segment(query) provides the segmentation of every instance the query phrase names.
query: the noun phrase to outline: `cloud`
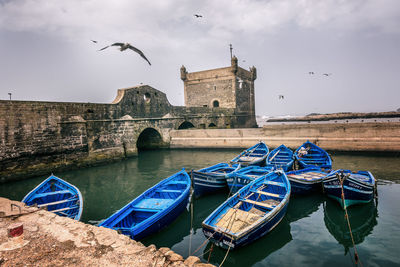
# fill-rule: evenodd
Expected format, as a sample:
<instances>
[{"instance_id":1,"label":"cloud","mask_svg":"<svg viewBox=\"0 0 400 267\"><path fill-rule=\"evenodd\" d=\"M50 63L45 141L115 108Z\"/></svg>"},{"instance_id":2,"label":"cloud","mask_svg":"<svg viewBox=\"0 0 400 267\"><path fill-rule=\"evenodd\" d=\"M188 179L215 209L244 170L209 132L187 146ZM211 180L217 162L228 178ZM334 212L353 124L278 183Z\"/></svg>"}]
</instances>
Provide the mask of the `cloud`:
<instances>
[{"instance_id":1,"label":"cloud","mask_svg":"<svg viewBox=\"0 0 400 267\"><path fill-rule=\"evenodd\" d=\"M69 38L78 38L93 36L113 41L117 39L137 37L144 39L149 44L156 42L161 39L166 42L183 40L192 34L193 28L197 29L199 41L209 38L232 38L238 33L244 33L248 35L273 33L290 24L303 28L318 30L334 29L347 30L361 30L365 28L373 28L377 31L399 33L400 11L400 2L396 0L356 0L352 1L336 0L269 0L224 0L216 1L210 0L200 3L195 1L173 0L168 1L128 0L111 1L105 0L71 0L67 1L29 0L13 0L0 3L0 28L13 31L34 31L57 34ZM198 20L193 17L193 13L201 13L204 17Z\"/></svg>"}]
</instances>

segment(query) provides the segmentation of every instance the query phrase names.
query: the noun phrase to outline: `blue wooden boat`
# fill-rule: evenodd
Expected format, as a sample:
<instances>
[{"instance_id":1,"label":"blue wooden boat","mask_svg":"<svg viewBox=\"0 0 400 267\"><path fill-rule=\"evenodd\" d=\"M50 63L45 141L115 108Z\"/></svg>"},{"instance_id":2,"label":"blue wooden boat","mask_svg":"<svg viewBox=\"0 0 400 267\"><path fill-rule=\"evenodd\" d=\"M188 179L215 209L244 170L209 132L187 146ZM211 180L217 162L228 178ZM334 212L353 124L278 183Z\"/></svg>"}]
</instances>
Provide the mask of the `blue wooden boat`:
<instances>
[{"instance_id":1,"label":"blue wooden boat","mask_svg":"<svg viewBox=\"0 0 400 267\"><path fill-rule=\"evenodd\" d=\"M261 166L265 164L265 160L269 152L269 150L267 146L264 142L260 141L260 142L253 146L243 151L243 152L233 159L231 161L232 164L239 164L242 166L257 165Z\"/></svg>"},{"instance_id":2,"label":"blue wooden boat","mask_svg":"<svg viewBox=\"0 0 400 267\"><path fill-rule=\"evenodd\" d=\"M299 194L304 194L314 192L322 191L322 182L329 173L318 167L310 167L303 169L295 171L291 171L286 173L292 187L292 193Z\"/></svg>"},{"instance_id":3,"label":"blue wooden boat","mask_svg":"<svg viewBox=\"0 0 400 267\"><path fill-rule=\"evenodd\" d=\"M235 165L231 166L227 163L218 163L218 164L201 169L200 170L192 171L192 174L194 182L194 190L197 197L201 196L205 194L214 193L220 190L227 189L226 175L234 171L239 169L240 167L239 165Z\"/></svg>"},{"instance_id":4,"label":"blue wooden boat","mask_svg":"<svg viewBox=\"0 0 400 267\"><path fill-rule=\"evenodd\" d=\"M344 170L340 169L332 172L324 179L323 184L324 192L330 197L336 200L340 203L343 208L352 205L362 203L366 203L371 201L376 193L376 181L372 174L368 171L363 171L353 172L349 170ZM341 182L343 185L344 200L342 194L342 187Z\"/></svg>"},{"instance_id":5,"label":"blue wooden boat","mask_svg":"<svg viewBox=\"0 0 400 267\"><path fill-rule=\"evenodd\" d=\"M275 168L271 167L249 166L243 168L230 173L226 175L226 181L230 190L231 193L235 193L241 188L247 185L256 179L269 173Z\"/></svg>"},{"instance_id":6,"label":"blue wooden boat","mask_svg":"<svg viewBox=\"0 0 400 267\"><path fill-rule=\"evenodd\" d=\"M300 166L300 168L305 168L315 166L322 168L331 170L332 166L332 162L331 158L327 152L321 148L314 144L308 141L307 141L295 150L295 157L298 162Z\"/></svg>"},{"instance_id":7,"label":"blue wooden boat","mask_svg":"<svg viewBox=\"0 0 400 267\"><path fill-rule=\"evenodd\" d=\"M131 237L132 239L139 240L162 229L178 217L183 211L188 203L191 183L189 175L183 170L163 180L146 191L115 213L99 224L101 226L113 229Z\"/></svg>"},{"instance_id":8,"label":"blue wooden boat","mask_svg":"<svg viewBox=\"0 0 400 267\"><path fill-rule=\"evenodd\" d=\"M293 151L282 144L278 147L270 152L266 160L266 166L270 166L275 168L276 169L281 169L285 171L285 172L291 170L294 162L294 158Z\"/></svg>"},{"instance_id":9,"label":"blue wooden boat","mask_svg":"<svg viewBox=\"0 0 400 267\"><path fill-rule=\"evenodd\" d=\"M47 210L61 216L71 218L77 220L81 218L83 207L83 199L81 193L78 188L71 184L53 175L52 175L41 183L25 196L22 200L26 205L32 206L36 206L40 208L47 208Z\"/></svg>"},{"instance_id":10,"label":"blue wooden boat","mask_svg":"<svg viewBox=\"0 0 400 267\"><path fill-rule=\"evenodd\" d=\"M279 224L286 212L289 201L291 186L284 172L280 170L277 170L259 178L241 189L222 204L211 214L203 221L202 226L204 235L217 245L227 249L234 249L250 243L266 234Z\"/></svg>"}]
</instances>

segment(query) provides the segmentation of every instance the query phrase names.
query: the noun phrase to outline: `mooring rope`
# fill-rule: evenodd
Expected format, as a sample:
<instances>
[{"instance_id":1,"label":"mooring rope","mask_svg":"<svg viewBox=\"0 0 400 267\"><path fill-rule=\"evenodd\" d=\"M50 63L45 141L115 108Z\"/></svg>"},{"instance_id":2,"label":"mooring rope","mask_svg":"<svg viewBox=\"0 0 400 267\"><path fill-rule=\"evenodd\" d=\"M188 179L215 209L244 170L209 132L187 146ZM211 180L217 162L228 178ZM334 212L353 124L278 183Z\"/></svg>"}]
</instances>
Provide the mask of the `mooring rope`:
<instances>
[{"instance_id":1,"label":"mooring rope","mask_svg":"<svg viewBox=\"0 0 400 267\"><path fill-rule=\"evenodd\" d=\"M345 212L345 216L349 230L351 239L353 245L354 251L354 256L355 264L356 264L360 263L361 266L363 266L360 258L359 258L356 246L352 232L346 205L345 200L343 184L346 177L342 172L339 176L339 174L336 174L341 186L341 195L343 207ZM347 178L349 176L348 174Z\"/></svg>"}]
</instances>

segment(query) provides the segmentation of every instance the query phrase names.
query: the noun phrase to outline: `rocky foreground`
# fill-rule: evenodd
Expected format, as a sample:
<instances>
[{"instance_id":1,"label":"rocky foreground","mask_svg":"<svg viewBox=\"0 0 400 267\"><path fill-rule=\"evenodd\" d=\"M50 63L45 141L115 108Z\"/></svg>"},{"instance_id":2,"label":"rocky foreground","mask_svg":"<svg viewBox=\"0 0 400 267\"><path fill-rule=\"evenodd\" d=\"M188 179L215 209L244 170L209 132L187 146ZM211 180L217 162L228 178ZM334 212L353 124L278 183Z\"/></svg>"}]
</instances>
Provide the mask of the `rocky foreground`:
<instances>
[{"instance_id":1,"label":"rocky foreground","mask_svg":"<svg viewBox=\"0 0 400 267\"><path fill-rule=\"evenodd\" d=\"M67 218L58 216L50 212L31 207L25 207L21 202L0 198L0 266L130 266L185 266L206 267L214 265L202 263L198 257L191 256L186 259L168 248L157 249L153 244L147 247L141 243L133 240L128 237L110 229L90 225ZM23 234L19 236L20 232L21 224L23 228Z\"/></svg>"}]
</instances>

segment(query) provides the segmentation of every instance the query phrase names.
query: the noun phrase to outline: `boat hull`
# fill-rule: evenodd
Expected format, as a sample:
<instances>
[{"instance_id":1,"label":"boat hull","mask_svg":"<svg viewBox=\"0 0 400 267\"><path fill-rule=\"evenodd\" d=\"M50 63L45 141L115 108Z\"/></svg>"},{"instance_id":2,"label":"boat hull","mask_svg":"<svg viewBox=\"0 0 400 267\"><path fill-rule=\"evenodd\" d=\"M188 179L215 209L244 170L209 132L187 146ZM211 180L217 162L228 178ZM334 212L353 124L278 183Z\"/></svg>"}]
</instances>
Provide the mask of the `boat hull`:
<instances>
[{"instance_id":1,"label":"boat hull","mask_svg":"<svg viewBox=\"0 0 400 267\"><path fill-rule=\"evenodd\" d=\"M343 203L342 196L342 190L340 182L338 177L334 174L327 177L323 184L324 191L327 195L329 197L339 202L342 207L346 206L346 207L357 204L367 203L371 201L374 197L375 185L375 179L373 183L366 183L362 182L355 178L351 175L344 180L343 185L344 201Z\"/></svg>"},{"instance_id":2,"label":"boat hull","mask_svg":"<svg viewBox=\"0 0 400 267\"><path fill-rule=\"evenodd\" d=\"M180 215L188 204L190 193L190 187L191 183L190 176L183 170L163 180L147 190L108 218L101 222L99 225L105 227L116 230L131 237L132 239L139 240L160 230L168 225Z\"/></svg>"},{"instance_id":3,"label":"boat hull","mask_svg":"<svg viewBox=\"0 0 400 267\"><path fill-rule=\"evenodd\" d=\"M274 229L280 222L283 218L286 213L287 207L289 202L287 202L278 213L269 220L263 222L260 226L244 236L237 239L232 239L225 235L208 227L203 225L203 234L208 238L214 243L219 246L225 249L236 249L244 246L249 244L262 237Z\"/></svg>"},{"instance_id":4,"label":"boat hull","mask_svg":"<svg viewBox=\"0 0 400 267\"><path fill-rule=\"evenodd\" d=\"M202 229L205 237L224 249L235 249L246 245L265 235L277 226L284 216L288 206L291 191L291 187L284 171L278 170L269 173L256 179L229 198L210 214L202 223Z\"/></svg>"},{"instance_id":5,"label":"boat hull","mask_svg":"<svg viewBox=\"0 0 400 267\"><path fill-rule=\"evenodd\" d=\"M290 184L291 182L292 193L301 195L302 194L307 194L315 192L322 192L322 181L320 181L312 183L300 181L292 179L289 178Z\"/></svg>"},{"instance_id":6,"label":"boat hull","mask_svg":"<svg viewBox=\"0 0 400 267\"><path fill-rule=\"evenodd\" d=\"M225 176L225 175L197 172L198 171L193 171L194 188L196 197L199 197L204 195L209 194L215 193L222 190L227 190L227 182Z\"/></svg>"},{"instance_id":7,"label":"boat hull","mask_svg":"<svg viewBox=\"0 0 400 267\"><path fill-rule=\"evenodd\" d=\"M185 193L183 199L184 200L179 203L168 212L163 212L157 221L154 222L148 226L145 230L138 232L129 231L125 230L120 230L121 233L127 235L131 238L135 240L140 240L144 238L160 231L165 227L172 223L185 209L187 207L189 200L189 192Z\"/></svg>"}]
</instances>

